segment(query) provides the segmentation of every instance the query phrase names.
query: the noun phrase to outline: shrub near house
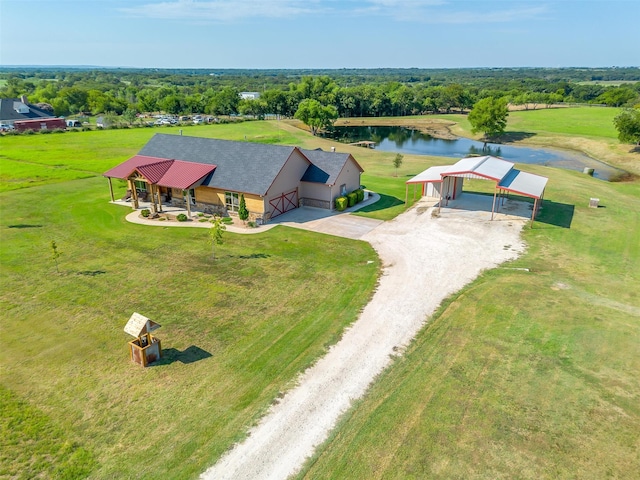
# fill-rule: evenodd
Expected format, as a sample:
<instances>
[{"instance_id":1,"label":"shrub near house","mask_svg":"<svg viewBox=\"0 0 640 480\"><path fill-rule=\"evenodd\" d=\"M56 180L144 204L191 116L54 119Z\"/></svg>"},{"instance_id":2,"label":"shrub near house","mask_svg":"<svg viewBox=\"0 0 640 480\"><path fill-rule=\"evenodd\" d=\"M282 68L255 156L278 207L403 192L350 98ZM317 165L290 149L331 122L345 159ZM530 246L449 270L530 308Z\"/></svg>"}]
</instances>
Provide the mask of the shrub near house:
<instances>
[{"instance_id":1,"label":"shrub near house","mask_svg":"<svg viewBox=\"0 0 640 480\"><path fill-rule=\"evenodd\" d=\"M338 197L335 201L335 206L336 210L340 211L344 211L348 207L354 206L364 200L364 189L357 189L344 196Z\"/></svg>"}]
</instances>

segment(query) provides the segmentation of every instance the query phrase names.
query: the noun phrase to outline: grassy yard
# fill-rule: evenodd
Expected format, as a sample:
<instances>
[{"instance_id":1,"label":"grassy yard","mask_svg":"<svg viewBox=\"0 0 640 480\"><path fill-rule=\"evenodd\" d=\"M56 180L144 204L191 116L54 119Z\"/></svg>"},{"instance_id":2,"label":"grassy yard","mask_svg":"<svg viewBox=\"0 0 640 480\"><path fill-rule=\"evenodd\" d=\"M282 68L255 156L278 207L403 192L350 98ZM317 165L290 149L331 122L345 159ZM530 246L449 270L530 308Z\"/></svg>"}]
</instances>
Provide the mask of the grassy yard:
<instances>
[{"instance_id":1,"label":"grassy yard","mask_svg":"<svg viewBox=\"0 0 640 480\"><path fill-rule=\"evenodd\" d=\"M38 134L27 136L0 136L0 191L54 183L61 181L100 175L109 168L136 154L145 143L156 133L178 134L182 130L184 135L268 143L296 144L296 137L274 124L266 122L245 122L241 123L179 127L138 128L121 130L89 131L85 132L72 130L65 133Z\"/></svg>"},{"instance_id":2,"label":"grassy yard","mask_svg":"<svg viewBox=\"0 0 640 480\"><path fill-rule=\"evenodd\" d=\"M559 108L509 112L506 133L501 141L517 144L574 150L582 152L593 158L623 169L640 177L640 152L632 145L619 143L617 133L613 125L613 119L621 110L617 108L601 107L579 107L577 108ZM458 122L452 129L458 135L474 138L481 138L481 134L473 135L466 115L457 115L436 116L434 117Z\"/></svg>"},{"instance_id":3,"label":"grassy yard","mask_svg":"<svg viewBox=\"0 0 640 480\"><path fill-rule=\"evenodd\" d=\"M640 376L640 276L640 185L636 183L610 184L569 172L554 170L539 223L523 233L529 246L527 254L503 268L490 271L447 301L431 319L413 343L344 419L330 439L298 478L523 478L636 478L640 467ZM589 196L600 197L602 208L587 208Z\"/></svg>"},{"instance_id":4,"label":"grassy yard","mask_svg":"<svg viewBox=\"0 0 640 480\"><path fill-rule=\"evenodd\" d=\"M95 175L137 151L151 131L135 130L3 138L2 182L14 175L26 186L30 177L56 164L70 172L87 172L93 177L68 181L65 175L52 176L37 186L1 192L0 309L4 314L0 329L0 436L0 478L194 478L243 435L280 394L292 386L297 374L337 341L346 325L353 321L375 287L379 266L374 250L365 243L279 227L258 236L225 235L225 244L217 248L218 260L212 261L206 230L138 226L125 222L126 208L108 204L107 180ZM163 325L157 336L162 339L166 359L145 370L128 361L127 336L122 330L132 311L139 311ZM240 138L261 135L258 129L229 125L217 129L228 137ZM61 253L59 275L51 258L50 240L55 240ZM278 138L276 128L266 128ZM74 141L65 147L61 140Z\"/></svg>"},{"instance_id":5,"label":"grassy yard","mask_svg":"<svg viewBox=\"0 0 640 480\"><path fill-rule=\"evenodd\" d=\"M311 362L333 344L369 298L379 269L375 251L363 243L279 227L258 236L227 235L213 262L205 230L134 226L123 220L128 209L108 204L108 185L99 174L136 153L155 132L179 133L175 127L7 137L0 137L0 311L4 312L0 328L0 478L195 478L245 432ZM411 345L346 417L300 476L306 478L633 478L640 468L638 436L640 429L640 321L640 182L609 184L577 173L530 165L525 170L551 177L540 222L523 234L529 246L526 255L507 266L525 270L501 269L490 271L446 302ZM350 151L366 170L362 183L383 195L384 209L376 207L362 214L388 220L404 209L405 180L443 159L406 155L396 178L392 162L395 154L339 145L339 151ZM241 124L188 127L183 134L326 148L336 144L313 137L284 122L249 122ZM128 362L124 325L134 310L160 322L165 360L145 370ZM51 258L50 242L55 239L62 253L59 275ZM587 209L589 197L600 197L602 208ZM559 144L573 137L544 133ZM605 136L588 141L609 149Z\"/></svg>"},{"instance_id":6,"label":"grassy yard","mask_svg":"<svg viewBox=\"0 0 640 480\"><path fill-rule=\"evenodd\" d=\"M509 131L540 132L559 134L563 136L576 135L587 137L605 138L617 140L617 132L614 127L613 122L614 117L621 111L617 108L591 107L574 108L540 109L536 110L511 112L509 116Z\"/></svg>"}]
</instances>

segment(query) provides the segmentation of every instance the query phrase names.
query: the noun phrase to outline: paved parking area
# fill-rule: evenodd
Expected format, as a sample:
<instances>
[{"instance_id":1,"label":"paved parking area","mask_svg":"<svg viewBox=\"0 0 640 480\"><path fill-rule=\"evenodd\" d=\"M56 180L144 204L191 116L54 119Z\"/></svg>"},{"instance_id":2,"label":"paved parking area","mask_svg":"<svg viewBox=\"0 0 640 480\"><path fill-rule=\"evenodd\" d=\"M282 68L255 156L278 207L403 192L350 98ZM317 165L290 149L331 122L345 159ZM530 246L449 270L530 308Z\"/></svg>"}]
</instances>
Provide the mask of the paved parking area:
<instances>
[{"instance_id":1,"label":"paved parking area","mask_svg":"<svg viewBox=\"0 0 640 480\"><path fill-rule=\"evenodd\" d=\"M364 217L349 214L367 205L374 203L379 200L379 196L375 194L370 196L368 200L344 212L332 212L322 209L306 207L298 208L281 215L270 222L270 225L285 225L291 227L353 239L360 239L365 235L383 223L383 221Z\"/></svg>"}]
</instances>

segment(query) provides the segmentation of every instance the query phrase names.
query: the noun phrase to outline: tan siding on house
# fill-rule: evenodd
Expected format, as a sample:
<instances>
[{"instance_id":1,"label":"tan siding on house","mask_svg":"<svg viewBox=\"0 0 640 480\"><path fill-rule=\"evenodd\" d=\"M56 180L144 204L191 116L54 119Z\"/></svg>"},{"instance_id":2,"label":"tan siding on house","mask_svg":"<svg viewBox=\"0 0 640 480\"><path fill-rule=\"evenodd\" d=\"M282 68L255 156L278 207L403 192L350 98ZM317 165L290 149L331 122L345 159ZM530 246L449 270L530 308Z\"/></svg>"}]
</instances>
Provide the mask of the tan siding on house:
<instances>
[{"instance_id":1,"label":"tan siding on house","mask_svg":"<svg viewBox=\"0 0 640 480\"><path fill-rule=\"evenodd\" d=\"M205 203L215 205L225 205L225 191L202 186L197 188L195 192L197 202ZM262 215L264 212L264 199L257 195L244 193L244 195L247 208L249 212ZM241 194L244 192L232 192L235 193Z\"/></svg>"},{"instance_id":2,"label":"tan siding on house","mask_svg":"<svg viewBox=\"0 0 640 480\"><path fill-rule=\"evenodd\" d=\"M331 188L327 185L322 183L304 182L300 182L300 197L312 200L317 200L325 202L332 202L331 192Z\"/></svg>"},{"instance_id":3,"label":"tan siding on house","mask_svg":"<svg viewBox=\"0 0 640 480\"><path fill-rule=\"evenodd\" d=\"M201 186L195 189L195 193L196 201L209 204L216 205L224 205L224 192L216 189Z\"/></svg>"},{"instance_id":4,"label":"tan siding on house","mask_svg":"<svg viewBox=\"0 0 640 480\"><path fill-rule=\"evenodd\" d=\"M351 192L359 188L361 184L361 172L352 156L350 156L343 169L338 176L335 183L332 187L332 203L337 197L341 196L340 186L345 184L347 193Z\"/></svg>"},{"instance_id":5,"label":"tan siding on house","mask_svg":"<svg viewBox=\"0 0 640 480\"><path fill-rule=\"evenodd\" d=\"M255 195L249 194L245 194L245 201L248 209L250 213L254 213L262 215L264 214L264 207L265 203L263 198Z\"/></svg>"}]
</instances>

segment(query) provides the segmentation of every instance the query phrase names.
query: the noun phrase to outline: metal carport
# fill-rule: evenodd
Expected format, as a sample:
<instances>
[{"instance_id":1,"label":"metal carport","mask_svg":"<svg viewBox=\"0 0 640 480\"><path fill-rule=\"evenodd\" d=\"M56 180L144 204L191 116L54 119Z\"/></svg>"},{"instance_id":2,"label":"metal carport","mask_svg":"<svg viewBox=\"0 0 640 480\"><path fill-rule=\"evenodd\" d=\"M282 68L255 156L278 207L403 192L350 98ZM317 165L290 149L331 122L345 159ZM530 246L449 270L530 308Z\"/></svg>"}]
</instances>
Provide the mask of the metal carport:
<instances>
[{"instance_id":1,"label":"metal carport","mask_svg":"<svg viewBox=\"0 0 640 480\"><path fill-rule=\"evenodd\" d=\"M422 184L422 195L437 192L440 200L438 205L439 209L451 199L455 199L462 191L462 182L466 179L481 179L494 181L495 185L491 219L493 220L496 209L496 203L498 199L498 210L505 191L535 199L534 203L531 222L533 222L542 202L548 178L515 169L515 164L493 156L483 156L481 157L467 157L450 166L434 166L406 181L406 193L405 204L408 200L408 193L409 185L414 184L414 201L417 185ZM456 179L461 179L460 183Z\"/></svg>"}]
</instances>

